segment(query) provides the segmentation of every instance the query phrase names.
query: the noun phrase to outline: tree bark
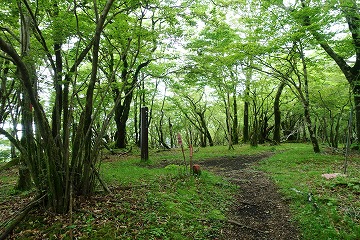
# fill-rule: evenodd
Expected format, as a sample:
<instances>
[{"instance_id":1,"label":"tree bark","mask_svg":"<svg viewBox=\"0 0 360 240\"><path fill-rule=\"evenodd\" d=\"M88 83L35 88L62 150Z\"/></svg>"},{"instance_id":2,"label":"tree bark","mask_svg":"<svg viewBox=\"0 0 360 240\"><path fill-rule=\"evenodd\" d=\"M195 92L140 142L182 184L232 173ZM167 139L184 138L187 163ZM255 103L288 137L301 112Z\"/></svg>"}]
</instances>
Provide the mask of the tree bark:
<instances>
[{"instance_id":1,"label":"tree bark","mask_svg":"<svg viewBox=\"0 0 360 240\"><path fill-rule=\"evenodd\" d=\"M226 99L224 98L223 102L224 101L226 116L227 133L228 137L228 149L234 149L233 145L232 132L231 118L230 107L230 97L229 92L227 92Z\"/></svg>"},{"instance_id":2,"label":"tree bark","mask_svg":"<svg viewBox=\"0 0 360 240\"><path fill-rule=\"evenodd\" d=\"M281 82L279 86L275 97L274 104L274 122L275 120L274 127L274 132L273 139L275 143L279 144L281 140L281 136L280 132L281 128L281 119L280 102L280 98L283 90L286 84L284 83L286 82Z\"/></svg>"},{"instance_id":3,"label":"tree bark","mask_svg":"<svg viewBox=\"0 0 360 240\"><path fill-rule=\"evenodd\" d=\"M232 133L233 137L232 137L234 145L239 143L239 138L238 121L237 105L236 88L233 95L233 109L234 113L233 122Z\"/></svg>"},{"instance_id":4,"label":"tree bark","mask_svg":"<svg viewBox=\"0 0 360 240\"><path fill-rule=\"evenodd\" d=\"M307 65L306 62L303 49L301 42L299 42L299 50L302 63L303 71L304 85L304 89L305 95L303 101L304 111L304 115L309 133L310 135L310 139L312 143L314 152L319 154L320 150L320 149L317 138L316 139L315 131L312 125L310 114L310 102L309 98L308 81Z\"/></svg>"},{"instance_id":5,"label":"tree bark","mask_svg":"<svg viewBox=\"0 0 360 240\"><path fill-rule=\"evenodd\" d=\"M129 117L129 114L133 97L133 91L135 86L138 82L138 78L141 70L147 66L152 60L147 60L139 65L136 69L131 81L125 88L125 96L123 104L118 106L114 116L117 128L115 136L115 148L126 148L127 145L126 134L127 136L126 123ZM128 80L128 66L127 62L126 57L123 57L124 64L124 68L122 72L122 80L125 85ZM118 89L117 92L116 97L119 97L120 94L122 94L121 90Z\"/></svg>"},{"instance_id":6,"label":"tree bark","mask_svg":"<svg viewBox=\"0 0 360 240\"><path fill-rule=\"evenodd\" d=\"M252 76L252 70L250 69L246 69L245 74L246 79L245 80L245 84L244 103L244 112L243 116L244 120L243 130L243 142L245 143L249 141L249 114L250 96L250 83Z\"/></svg>"},{"instance_id":7,"label":"tree bark","mask_svg":"<svg viewBox=\"0 0 360 240\"><path fill-rule=\"evenodd\" d=\"M23 130L22 135L22 143L26 146L27 154L26 156L22 155L20 158L19 177L16 188L20 190L29 190L32 185L30 170L29 168L31 164L36 161L35 147L35 143L33 135L33 121L32 108L31 103L27 95L26 89L22 89L21 110L21 122ZM30 40L31 22L31 18L25 13L21 11L21 34L21 58L23 59L30 56ZM27 66L29 70L31 79L30 79L32 87L34 89L35 81L35 66L31 65L27 62ZM21 9L21 5L19 2L19 9Z\"/></svg>"},{"instance_id":8,"label":"tree bark","mask_svg":"<svg viewBox=\"0 0 360 240\"><path fill-rule=\"evenodd\" d=\"M174 146L174 139L173 128L173 124L171 123L171 119L169 116L168 120L169 130L170 146L172 149Z\"/></svg>"},{"instance_id":9,"label":"tree bark","mask_svg":"<svg viewBox=\"0 0 360 240\"><path fill-rule=\"evenodd\" d=\"M100 42L103 29L106 18L114 1L115 0L108 0L106 3L104 8L100 15L101 16L97 16L97 21L94 38L94 42L92 52L92 68L91 75L89 83L86 94L86 102L84 112L84 122L83 129L85 149L84 150L84 165L83 176L81 182L81 189L83 195L89 195L93 192L95 185L94 186L95 174L93 167L94 164L97 160L97 156L92 154L92 127L93 123L92 121L93 105L94 91L97 78L99 58Z\"/></svg>"}]
</instances>

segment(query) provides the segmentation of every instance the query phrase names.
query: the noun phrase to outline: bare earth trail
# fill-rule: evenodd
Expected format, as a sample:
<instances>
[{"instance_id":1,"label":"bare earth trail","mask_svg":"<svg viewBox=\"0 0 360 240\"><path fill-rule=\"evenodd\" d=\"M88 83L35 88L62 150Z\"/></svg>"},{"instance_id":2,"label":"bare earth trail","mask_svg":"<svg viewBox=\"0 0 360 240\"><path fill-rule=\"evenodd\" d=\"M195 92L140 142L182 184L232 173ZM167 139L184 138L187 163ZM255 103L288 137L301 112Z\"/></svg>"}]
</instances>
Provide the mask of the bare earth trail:
<instances>
[{"instance_id":1,"label":"bare earth trail","mask_svg":"<svg viewBox=\"0 0 360 240\"><path fill-rule=\"evenodd\" d=\"M261 155L243 155L231 158L227 157L207 160L200 163L203 169L210 171L225 178L229 181L238 185L239 189L235 203L231 206L228 217L229 221L228 227L223 230L223 239L232 240L256 240L260 239L273 240L279 240L283 239L290 240L300 239L298 230L295 225L290 219L290 212L287 204L283 197L278 191L277 187L267 175L261 171L257 171L252 168L253 165L271 155L266 153Z\"/></svg>"}]
</instances>

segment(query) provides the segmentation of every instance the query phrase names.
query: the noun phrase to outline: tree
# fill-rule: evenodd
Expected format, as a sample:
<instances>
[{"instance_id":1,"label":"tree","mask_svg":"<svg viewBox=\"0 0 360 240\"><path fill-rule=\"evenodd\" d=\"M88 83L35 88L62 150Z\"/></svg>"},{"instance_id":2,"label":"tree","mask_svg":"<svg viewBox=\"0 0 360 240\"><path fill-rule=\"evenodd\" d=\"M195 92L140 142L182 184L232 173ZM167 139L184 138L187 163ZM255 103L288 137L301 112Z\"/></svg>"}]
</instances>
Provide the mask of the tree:
<instances>
[{"instance_id":1,"label":"tree","mask_svg":"<svg viewBox=\"0 0 360 240\"><path fill-rule=\"evenodd\" d=\"M201 147L206 147L208 142L210 146L213 146L214 144L213 140L208 127L208 117L206 116L206 112L208 108L204 91L198 90L197 92L201 94L194 93L193 96L189 93L189 88L187 93L182 93L182 90L178 90L176 91L181 97L184 101L180 101L175 98L172 99L177 108L183 113L185 117L191 124L200 134L200 142Z\"/></svg>"},{"instance_id":2,"label":"tree","mask_svg":"<svg viewBox=\"0 0 360 240\"><path fill-rule=\"evenodd\" d=\"M360 13L357 1L353 0L339 1L330 1L322 2L301 0L299 4L293 6L285 7L289 12L291 16L304 26L307 31L311 33L314 38L324 51L332 58L343 73L347 80L352 90L355 108L357 140L360 140L360 34ZM325 29L338 29L342 27L342 32L345 32L345 37L333 37L338 33L333 31L325 34ZM348 62L349 57L355 57L355 61L353 64ZM344 29L344 24L347 24L347 29ZM332 9L340 9L337 11L332 11Z\"/></svg>"},{"instance_id":3,"label":"tree","mask_svg":"<svg viewBox=\"0 0 360 240\"><path fill-rule=\"evenodd\" d=\"M165 55L162 50L171 27L175 35L182 34L177 29L176 22L178 21L174 15L179 11L177 8L170 8L166 5L162 6L158 1L152 1L142 4L136 4L132 8L128 8L125 12L114 17L114 21L121 23L121 25L113 24L109 27L106 34L107 38L105 43L108 47L104 50L103 55L106 60L102 69L111 84L114 101L120 96L123 96L123 100L116 109L114 119L116 124L115 143L115 147L120 148L125 148L127 144L126 138L127 134L126 124L129 116L134 93L138 85L141 85L139 78L140 74L148 67L151 62L161 59Z\"/></svg>"},{"instance_id":4,"label":"tree","mask_svg":"<svg viewBox=\"0 0 360 240\"><path fill-rule=\"evenodd\" d=\"M237 91L240 79L240 75L239 71L240 61L236 58L231 50L234 44L239 39L236 34L224 20L225 16L214 8L210 12L209 21L197 38L192 40L186 47L191 52L188 56L191 67L187 68L188 72L186 78L190 81L196 81L200 84L206 85L216 90L216 93L223 103L226 118L225 119L229 148L232 148L232 145L238 143L239 137L238 124Z\"/></svg>"},{"instance_id":5,"label":"tree","mask_svg":"<svg viewBox=\"0 0 360 240\"><path fill-rule=\"evenodd\" d=\"M92 49L92 59L91 74L85 96L85 104L78 124L74 125L69 124L72 118L71 111L73 102L67 102L66 88L61 92L57 87L55 101L60 99L60 95L64 93L62 107L55 105L53 124L49 123L46 113L37 96L37 90L33 84L35 73L29 59L19 54L12 41L14 36L3 33L0 37L0 48L3 53L8 55L8 59L17 67L19 79L24 89L26 99L31 103L37 134L30 134L32 129L28 129L31 142L24 143L17 140L6 132L2 132L18 149L23 156L30 169L31 175L39 194L44 195L44 202L56 212L63 213L69 210L70 195L74 192L78 194L91 194L94 189L94 183L98 173L96 167L101 139L109 119L105 120L98 137L92 135L93 119L97 114L93 112L94 102L94 92L97 79L97 65L101 34L107 23L106 20L114 1L108 0L104 6L101 13L96 13L96 22L92 39L85 46L76 57L73 65L66 74L62 74L52 58L57 46L52 53L44 36L49 29L41 30L31 6L26 0L23 5L19 5L21 11L28 13L35 30L35 35L44 55L58 74L65 77L66 85L70 83L74 74L88 52ZM59 76L55 74L54 79L55 88L64 81L59 82ZM60 118L63 122L62 132L58 129ZM78 91L74 89L72 100ZM29 109L29 105L25 106L21 105L23 109ZM81 5L73 11L80 11ZM61 6L66 10L65 3ZM59 118L62 111L63 117ZM78 43L82 42L79 37ZM60 57L55 54L55 58ZM75 133L71 137L70 133ZM99 8L96 4L95 9Z\"/></svg>"}]
</instances>

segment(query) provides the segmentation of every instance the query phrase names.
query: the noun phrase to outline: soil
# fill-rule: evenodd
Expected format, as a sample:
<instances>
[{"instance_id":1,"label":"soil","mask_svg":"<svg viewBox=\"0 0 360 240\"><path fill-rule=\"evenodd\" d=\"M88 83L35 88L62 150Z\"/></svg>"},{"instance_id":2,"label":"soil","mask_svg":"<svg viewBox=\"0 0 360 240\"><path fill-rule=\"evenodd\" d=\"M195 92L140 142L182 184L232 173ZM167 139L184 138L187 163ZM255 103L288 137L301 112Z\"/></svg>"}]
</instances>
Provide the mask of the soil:
<instances>
[{"instance_id":1,"label":"soil","mask_svg":"<svg viewBox=\"0 0 360 240\"><path fill-rule=\"evenodd\" d=\"M229 209L226 226L221 233L221 239L228 240L259 240L263 239L270 240L279 240L283 239L290 240L300 239L300 235L295 223L291 221L290 211L287 203L279 192L276 186L268 176L263 172L255 170L254 166L260 161L270 156L272 153L265 153L260 155L243 155L231 158L227 157L205 160L199 163L202 169L210 171L221 176L239 186L239 191L236 196L235 200ZM0 219L6 219L16 211L16 209L21 209L32 196L24 197L19 196L15 200L13 195L7 199L1 199L0 195ZM63 215L62 219L54 219L59 217L43 213L45 217L49 222L62 221L64 226L67 224L67 217ZM89 206L89 211L99 211L92 209L95 205L84 202L84 206ZM10 239L16 239L21 233L11 235ZM98 202L111 202L111 198L103 201L99 200ZM162 164L167 165L166 161Z\"/></svg>"},{"instance_id":2,"label":"soil","mask_svg":"<svg viewBox=\"0 0 360 240\"><path fill-rule=\"evenodd\" d=\"M223 177L229 181L239 186L239 191L234 202L229 210L228 217L228 223L222 233L222 238L228 240L232 239L245 240L275 239L279 240L283 239L290 240L300 239L300 235L295 223L291 220L290 211L287 202L279 192L278 189L271 179L263 172L255 170L253 166L258 162L270 156L270 152L259 155L246 155L229 158L219 158L204 161L200 163L203 169L208 170Z\"/></svg>"}]
</instances>

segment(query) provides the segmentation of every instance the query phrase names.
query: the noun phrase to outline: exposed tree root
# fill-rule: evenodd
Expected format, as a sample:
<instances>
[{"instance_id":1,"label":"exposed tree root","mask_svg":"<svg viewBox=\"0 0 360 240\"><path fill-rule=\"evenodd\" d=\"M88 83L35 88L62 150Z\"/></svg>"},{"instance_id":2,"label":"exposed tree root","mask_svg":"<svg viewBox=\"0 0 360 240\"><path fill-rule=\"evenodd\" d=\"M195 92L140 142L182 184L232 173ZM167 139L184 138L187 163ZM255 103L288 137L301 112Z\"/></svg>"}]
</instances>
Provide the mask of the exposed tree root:
<instances>
[{"instance_id":1,"label":"exposed tree root","mask_svg":"<svg viewBox=\"0 0 360 240\"><path fill-rule=\"evenodd\" d=\"M265 233L264 231L250 227L240 223L234 220L229 219L228 221L227 219L227 222L238 226L242 228L244 228L248 229L252 231L263 233Z\"/></svg>"},{"instance_id":2,"label":"exposed tree root","mask_svg":"<svg viewBox=\"0 0 360 240\"><path fill-rule=\"evenodd\" d=\"M42 196L39 196L32 201L28 204L20 211L9 219L9 220L2 224L1 231L0 240L4 240L15 228L27 215L31 210L40 204L42 200L46 197L46 194Z\"/></svg>"}]
</instances>

